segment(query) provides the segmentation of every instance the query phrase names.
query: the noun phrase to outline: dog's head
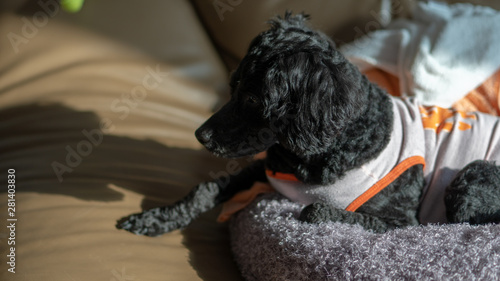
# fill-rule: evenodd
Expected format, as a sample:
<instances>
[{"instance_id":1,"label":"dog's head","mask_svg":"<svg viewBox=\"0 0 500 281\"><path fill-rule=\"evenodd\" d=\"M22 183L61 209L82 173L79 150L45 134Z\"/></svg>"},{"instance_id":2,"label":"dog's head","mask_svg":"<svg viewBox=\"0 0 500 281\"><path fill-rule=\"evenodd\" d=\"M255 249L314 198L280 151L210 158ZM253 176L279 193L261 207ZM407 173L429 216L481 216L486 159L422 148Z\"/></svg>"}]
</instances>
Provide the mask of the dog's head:
<instances>
[{"instance_id":1,"label":"dog's head","mask_svg":"<svg viewBox=\"0 0 500 281\"><path fill-rule=\"evenodd\" d=\"M284 18L279 17L271 21L271 28L257 36L251 43L247 54L231 77L231 100L202 125L196 132L197 139L210 151L222 157L240 157L261 152L278 143L295 154L305 156L325 152L334 138L338 136L351 120L358 118L367 102L366 95L361 94L360 73L336 50L333 42L323 34L313 30L306 25L307 16L302 14L296 15L286 13Z\"/></svg>"}]
</instances>

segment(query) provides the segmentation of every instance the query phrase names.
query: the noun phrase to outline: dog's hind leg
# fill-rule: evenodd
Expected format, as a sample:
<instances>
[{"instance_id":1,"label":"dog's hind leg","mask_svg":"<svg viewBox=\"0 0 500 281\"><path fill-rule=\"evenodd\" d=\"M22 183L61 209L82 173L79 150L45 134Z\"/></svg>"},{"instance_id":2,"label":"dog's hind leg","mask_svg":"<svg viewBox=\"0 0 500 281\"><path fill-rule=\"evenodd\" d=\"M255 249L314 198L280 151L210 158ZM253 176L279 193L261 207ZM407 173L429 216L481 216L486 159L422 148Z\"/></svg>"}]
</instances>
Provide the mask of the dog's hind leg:
<instances>
[{"instance_id":1,"label":"dog's hind leg","mask_svg":"<svg viewBox=\"0 0 500 281\"><path fill-rule=\"evenodd\" d=\"M446 188L445 197L446 212L448 221L452 223L468 222L474 224L496 223L500 222L500 166L496 166L495 163L481 160L477 160L469 164L459 172L450 185Z\"/></svg>"}]
</instances>

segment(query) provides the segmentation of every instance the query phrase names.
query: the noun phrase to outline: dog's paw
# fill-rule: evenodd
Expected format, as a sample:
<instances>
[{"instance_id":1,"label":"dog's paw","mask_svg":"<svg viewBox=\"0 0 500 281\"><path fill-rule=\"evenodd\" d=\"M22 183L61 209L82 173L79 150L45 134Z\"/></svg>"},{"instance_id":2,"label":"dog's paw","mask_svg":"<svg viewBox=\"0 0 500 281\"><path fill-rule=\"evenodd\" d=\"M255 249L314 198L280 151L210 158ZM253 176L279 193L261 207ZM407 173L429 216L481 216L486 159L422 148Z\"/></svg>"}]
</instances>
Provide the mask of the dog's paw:
<instances>
[{"instance_id":1,"label":"dog's paw","mask_svg":"<svg viewBox=\"0 0 500 281\"><path fill-rule=\"evenodd\" d=\"M321 202L316 202L305 207L300 213L299 220L305 222L318 224L324 222L328 222L337 221L341 218L339 218L338 210L329 206L328 204Z\"/></svg>"},{"instance_id":2,"label":"dog's paw","mask_svg":"<svg viewBox=\"0 0 500 281\"><path fill-rule=\"evenodd\" d=\"M138 235L143 235L153 237L181 228L177 222L166 219L166 210L163 208L156 208L150 210L128 216L119 220L115 226L119 229L123 229Z\"/></svg>"}]
</instances>

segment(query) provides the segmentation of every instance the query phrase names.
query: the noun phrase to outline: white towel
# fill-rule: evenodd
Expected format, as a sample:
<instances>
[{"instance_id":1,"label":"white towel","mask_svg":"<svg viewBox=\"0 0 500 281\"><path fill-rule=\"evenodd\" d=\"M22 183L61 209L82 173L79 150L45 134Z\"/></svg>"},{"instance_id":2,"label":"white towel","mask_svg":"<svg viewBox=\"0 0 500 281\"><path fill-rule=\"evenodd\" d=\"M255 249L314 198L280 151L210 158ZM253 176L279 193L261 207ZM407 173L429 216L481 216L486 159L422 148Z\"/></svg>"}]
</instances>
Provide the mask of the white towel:
<instances>
[{"instance_id":1,"label":"white towel","mask_svg":"<svg viewBox=\"0 0 500 281\"><path fill-rule=\"evenodd\" d=\"M468 4L459 4L449 5L438 2L419 2L413 11L411 19L398 19L389 24L385 30L376 31L340 48L344 55L362 70L374 67L380 68L400 78L400 89L403 96L416 96L423 104L449 107L483 82L500 68L500 12L490 8Z\"/></svg>"}]
</instances>

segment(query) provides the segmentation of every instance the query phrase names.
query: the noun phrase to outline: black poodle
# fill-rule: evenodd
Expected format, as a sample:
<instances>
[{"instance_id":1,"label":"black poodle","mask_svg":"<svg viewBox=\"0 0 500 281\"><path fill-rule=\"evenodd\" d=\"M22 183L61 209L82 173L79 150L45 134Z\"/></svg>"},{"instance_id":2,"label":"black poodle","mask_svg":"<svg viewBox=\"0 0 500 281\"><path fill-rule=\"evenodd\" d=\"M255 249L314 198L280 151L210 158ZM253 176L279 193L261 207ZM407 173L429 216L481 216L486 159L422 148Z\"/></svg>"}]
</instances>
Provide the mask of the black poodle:
<instances>
[{"instance_id":1,"label":"black poodle","mask_svg":"<svg viewBox=\"0 0 500 281\"><path fill-rule=\"evenodd\" d=\"M495 127L499 121L494 117L419 106L413 99L402 100L394 98L372 83L344 58L329 38L305 25L309 16L286 13L284 18L278 17L271 21L271 28L257 36L252 42L247 54L231 77L231 99L196 131L196 137L208 150L221 157L236 158L267 151L267 158L255 162L230 179L227 184L217 181L202 183L197 186L184 198L175 204L132 215L118 222L117 227L141 235L156 236L166 232L185 227L200 214L229 199L238 192L250 188L256 181L269 182L284 195L307 205L298 218L306 223L339 222L362 225L366 229L381 232L396 228L422 223L426 219L419 219L419 212L431 217L441 212L447 222L467 222L478 224L500 221L500 168L488 160L500 159L495 141L482 139L481 143L474 143L466 136L459 145L452 133L477 134L477 127L486 126L484 119ZM455 147L455 151L445 154L439 152L442 147ZM484 153L480 157L469 152L480 146ZM446 158L450 165L438 166ZM442 209L431 210L441 204ZM430 136L431 141L423 141ZM491 126L490 134L495 131Z\"/></svg>"}]
</instances>

